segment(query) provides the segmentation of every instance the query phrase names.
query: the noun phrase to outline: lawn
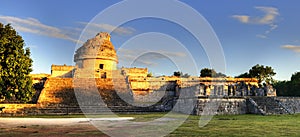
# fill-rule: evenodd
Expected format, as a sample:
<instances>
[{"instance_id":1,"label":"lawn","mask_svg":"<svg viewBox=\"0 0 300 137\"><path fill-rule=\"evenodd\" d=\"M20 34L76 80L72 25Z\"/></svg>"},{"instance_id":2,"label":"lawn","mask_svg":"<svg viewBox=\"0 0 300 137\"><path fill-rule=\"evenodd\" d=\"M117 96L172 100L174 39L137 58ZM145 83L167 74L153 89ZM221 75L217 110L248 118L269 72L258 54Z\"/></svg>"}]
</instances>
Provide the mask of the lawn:
<instances>
[{"instance_id":1,"label":"lawn","mask_svg":"<svg viewBox=\"0 0 300 137\"><path fill-rule=\"evenodd\" d=\"M213 136L226 136L231 137L240 136L244 137L255 136L268 136L272 137L281 136L300 136L300 114L292 115L272 115L266 116L256 115L252 115L224 115L214 116L210 122L206 126L199 128L198 124L200 116L191 116L178 128L169 135L167 136ZM149 114L144 116L140 115L134 115L137 121L141 120L142 121L147 119L151 120L161 116L163 114Z\"/></svg>"},{"instance_id":2,"label":"lawn","mask_svg":"<svg viewBox=\"0 0 300 137\"><path fill-rule=\"evenodd\" d=\"M218 136L228 136L232 137L237 136L268 136L272 137L277 136L300 136L300 113L295 115L273 115L269 116L251 115L230 115L214 116L212 120L204 127L199 128L198 124L200 116L191 116L178 128L167 136ZM55 130L52 130L50 135L54 135L58 130L60 134L59 136L93 136L98 135L103 136L103 134L99 133L96 128L89 127L90 130L84 130L79 127L70 127L74 133L67 133L71 130L67 127ZM154 119L162 117L166 113L152 113L148 114L120 114L120 116L127 117L136 117L133 121L142 122L146 121L150 121ZM2 127L2 131L0 128L0 136L7 135L13 135L22 136L22 132L24 129L15 130L18 133L14 133L14 130L10 130ZM34 126L29 126L29 128L33 128L29 131L40 133L39 136L47 136L47 132L42 132L38 129L44 129L51 130L51 127L40 127L37 125ZM85 117L82 115L66 115L62 116L38 116L45 118L76 118ZM27 130L25 135L29 135ZM79 132L74 132L74 130L78 130ZM2 132L7 130L7 133ZM18 127L14 128L18 129ZM62 131L67 130L64 132Z\"/></svg>"},{"instance_id":3,"label":"lawn","mask_svg":"<svg viewBox=\"0 0 300 137\"><path fill-rule=\"evenodd\" d=\"M300 115L275 115L271 116L249 115L228 115L226 116L215 116L205 127L199 128L198 126L199 116L190 116L188 120L181 126L176 130L168 136L231 136L229 137L238 136L268 136L272 137L277 136L300 136Z\"/></svg>"}]
</instances>

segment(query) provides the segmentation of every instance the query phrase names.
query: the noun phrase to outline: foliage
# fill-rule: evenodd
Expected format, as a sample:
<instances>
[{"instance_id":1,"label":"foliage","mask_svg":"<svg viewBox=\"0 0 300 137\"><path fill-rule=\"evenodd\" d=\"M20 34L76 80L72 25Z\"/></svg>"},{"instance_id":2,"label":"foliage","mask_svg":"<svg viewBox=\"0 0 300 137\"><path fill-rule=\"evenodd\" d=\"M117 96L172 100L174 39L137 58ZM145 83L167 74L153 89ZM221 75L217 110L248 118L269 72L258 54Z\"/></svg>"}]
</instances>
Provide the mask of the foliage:
<instances>
[{"instance_id":1,"label":"foliage","mask_svg":"<svg viewBox=\"0 0 300 137\"><path fill-rule=\"evenodd\" d=\"M215 73L216 75L216 71L214 69L204 68L205 69L201 69L200 73L200 77L212 77Z\"/></svg>"},{"instance_id":2,"label":"foliage","mask_svg":"<svg viewBox=\"0 0 300 137\"><path fill-rule=\"evenodd\" d=\"M187 73L183 74L183 73L179 71L175 71L173 74L173 76L187 78L191 76Z\"/></svg>"},{"instance_id":3,"label":"foliage","mask_svg":"<svg viewBox=\"0 0 300 137\"><path fill-rule=\"evenodd\" d=\"M4 25L0 23L0 99L10 102L15 101L26 102L30 100L33 95L32 81L30 76L27 75L32 71L31 67L33 62L30 57L30 52L29 48L24 49L25 44L21 36L17 34L17 33L9 24L4 26Z\"/></svg>"},{"instance_id":4,"label":"foliage","mask_svg":"<svg viewBox=\"0 0 300 137\"><path fill-rule=\"evenodd\" d=\"M291 81L300 82L300 72L297 72L295 73L291 76Z\"/></svg>"},{"instance_id":5,"label":"foliage","mask_svg":"<svg viewBox=\"0 0 300 137\"><path fill-rule=\"evenodd\" d=\"M226 77L226 75L220 72L216 73L215 77Z\"/></svg>"},{"instance_id":6,"label":"foliage","mask_svg":"<svg viewBox=\"0 0 300 137\"><path fill-rule=\"evenodd\" d=\"M200 73L200 77L226 77L226 75L220 72L217 73L214 69L204 68L205 69L201 69Z\"/></svg>"},{"instance_id":7,"label":"foliage","mask_svg":"<svg viewBox=\"0 0 300 137\"><path fill-rule=\"evenodd\" d=\"M189 78L191 76L187 73L186 73L181 76L181 77L185 78Z\"/></svg>"},{"instance_id":8,"label":"foliage","mask_svg":"<svg viewBox=\"0 0 300 137\"><path fill-rule=\"evenodd\" d=\"M278 96L292 96L292 94L289 89L290 82L288 81L279 81L275 83L274 82L274 87L276 90L277 97Z\"/></svg>"},{"instance_id":9,"label":"foliage","mask_svg":"<svg viewBox=\"0 0 300 137\"><path fill-rule=\"evenodd\" d=\"M253 66L249 71L249 75L252 77L254 77L258 79L259 81L260 82L266 81L264 82L268 83L272 83L273 78L271 77L274 76L276 74L273 69L269 66L265 66L257 64L258 65Z\"/></svg>"},{"instance_id":10,"label":"foliage","mask_svg":"<svg viewBox=\"0 0 300 137\"><path fill-rule=\"evenodd\" d=\"M153 77L153 73L151 72L147 74L147 77Z\"/></svg>"},{"instance_id":11,"label":"foliage","mask_svg":"<svg viewBox=\"0 0 300 137\"><path fill-rule=\"evenodd\" d=\"M237 78L251 78L248 72L244 72L246 73L241 74L238 76L235 77Z\"/></svg>"},{"instance_id":12,"label":"foliage","mask_svg":"<svg viewBox=\"0 0 300 137\"><path fill-rule=\"evenodd\" d=\"M275 87L277 91L277 95L280 96L300 96L300 72L298 72L294 73L291 77L291 80L289 81L280 81L275 83L274 86Z\"/></svg>"},{"instance_id":13,"label":"foliage","mask_svg":"<svg viewBox=\"0 0 300 137\"><path fill-rule=\"evenodd\" d=\"M268 83L270 84L274 82L273 78L272 77L276 74L273 69L272 67L268 66L260 65L258 64L254 66L249 70L248 74L247 72L242 74L236 77L241 78L257 78L259 83L264 82Z\"/></svg>"},{"instance_id":14,"label":"foliage","mask_svg":"<svg viewBox=\"0 0 300 137\"><path fill-rule=\"evenodd\" d=\"M183 73L179 71L175 71L173 74L173 76L180 77L182 74Z\"/></svg>"}]
</instances>

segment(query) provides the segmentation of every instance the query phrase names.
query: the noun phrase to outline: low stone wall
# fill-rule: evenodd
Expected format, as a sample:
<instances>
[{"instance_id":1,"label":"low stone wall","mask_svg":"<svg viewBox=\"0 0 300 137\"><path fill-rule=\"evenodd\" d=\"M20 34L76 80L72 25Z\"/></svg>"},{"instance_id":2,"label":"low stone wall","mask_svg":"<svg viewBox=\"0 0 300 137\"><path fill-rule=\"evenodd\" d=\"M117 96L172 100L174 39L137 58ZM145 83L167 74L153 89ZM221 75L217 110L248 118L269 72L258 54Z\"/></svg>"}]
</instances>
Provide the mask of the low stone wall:
<instances>
[{"instance_id":1,"label":"low stone wall","mask_svg":"<svg viewBox=\"0 0 300 137\"><path fill-rule=\"evenodd\" d=\"M268 115L289 114L300 113L300 97L254 97L248 96L250 97L233 97L219 98L209 97L189 98L185 98L177 99L175 106L173 110L177 112L198 115L203 115L204 108L207 114L207 112L212 112L217 115L221 115L250 114ZM194 111L189 111L192 107L186 105L194 105ZM206 106L210 106L207 108L205 109ZM251 101L249 101L252 100L252 104Z\"/></svg>"},{"instance_id":2,"label":"low stone wall","mask_svg":"<svg viewBox=\"0 0 300 137\"><path fill-rule=\"evenodd\" d=\"M276 97L277 101L278 100L286 107L292 112L295 113L300 113L300 97Z\"/></svg>"},{"instance_id":3,"label":"low stone wall","mask_svg":"<svg viewBox=\"0 0 300 137\"><path fill-rule=\"evenodd\" d=\"M5 114L9 116L22 115L20 116L25 115L26 115L26 111L23 110L26 109L34 109L38 107L38 105L36 104L0 104L0 108L2 108L2 111L0 111L1 116L3 114Z\"/></svg>"},{"instance_id":4,"label":"low stone wall","mask_svg":"<svg viewBox=\"0 0 300 137\"><path fill-rule=\"evenodd\" d=\"M72 73L74 72L72 72L74 68L74 66L60 65L52 65L51 68L51 77L57 77L66 78L70 78L72 77Z\"/></svg>"},{"instance_id":5,"label":"low stone wall","mask_svg":"<svg viewBox=\"0 0 300 137\"><path fill-rule=\"evenodd\" d=\"M194 110L189 112L194 115L202 115L204 110L206 111L205 114L225 115L248 114L248 110L245 98L210 98L202 97L197 99L193 98L187 99L178 99L176 102L178 107L176 107L173 109L177 112L186 113L190 111L188 110L191 110L190 106L185 105L187 104L194 104L195 106Z\"/></svg>"}]
</instances>

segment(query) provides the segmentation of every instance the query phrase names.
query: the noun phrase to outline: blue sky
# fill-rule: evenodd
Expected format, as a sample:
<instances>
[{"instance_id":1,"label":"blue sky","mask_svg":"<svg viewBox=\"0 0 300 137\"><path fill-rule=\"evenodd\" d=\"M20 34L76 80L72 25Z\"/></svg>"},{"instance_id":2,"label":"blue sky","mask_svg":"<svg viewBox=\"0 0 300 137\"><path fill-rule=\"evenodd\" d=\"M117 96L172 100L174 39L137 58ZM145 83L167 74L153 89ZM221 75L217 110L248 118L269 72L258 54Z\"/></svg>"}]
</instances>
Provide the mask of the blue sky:
<instances>
[{"instance_id":1,"label":"blue sky","mask_svg":"<svg viewBox=\"0 0 300 137\"><path fill-rule=\"evenodd\" d=\"M288 80L293 73L300 70L300 30L299 1L295 0L288 1L290 2L269 0L245 0L241 1L227 0L215 0L207 1L201 0L197 1L183 0L182 2L192 7L198 12L208 21L218 37L223 49L226 63L226 74L230 76L235 76L247 71L256 64L267 65L273 67L276 73L275 79L282 80ZM51 64L73 64L73 55L76 48L76 42L86 25L99 13L119 1L96 0L86 1L81 0L75 1L68 0L64 1L48 0L41 1L35 0L22 1L8 0L2 0L0 6L0 22L5 24L10 23L19 33L25 41L26 46L30 47L34 61L33 68L33 73L50 73L50 68ZM124 66L129 67L125 60L132 58L132 50L142 52L146 49L158 50L161 53L152 55L146 54L135 59L132 66L143 67L147 67L157 75L161 74L170 75L179 68L185 73L189 73L193 75L199 75L198 73L201 68L210 67L208 58L201 46L190 33L177 24L163 20L152 18L145 18L127 22L118 27L112 34L112 42L117 49L125 48L119 51L119 67ZM94 26L96 31L110 31L117 26L98 22ZM190 70L189 67L192 62L185 60L190 57L194 59L198 70ZM173 48L172 46L179 46L182 45L187 49ZM186 49L191 55L184 55ZM162 36L164 40L160 41ZM177 42L173 42L175 38Z\"/></svg>"}]
</instances>

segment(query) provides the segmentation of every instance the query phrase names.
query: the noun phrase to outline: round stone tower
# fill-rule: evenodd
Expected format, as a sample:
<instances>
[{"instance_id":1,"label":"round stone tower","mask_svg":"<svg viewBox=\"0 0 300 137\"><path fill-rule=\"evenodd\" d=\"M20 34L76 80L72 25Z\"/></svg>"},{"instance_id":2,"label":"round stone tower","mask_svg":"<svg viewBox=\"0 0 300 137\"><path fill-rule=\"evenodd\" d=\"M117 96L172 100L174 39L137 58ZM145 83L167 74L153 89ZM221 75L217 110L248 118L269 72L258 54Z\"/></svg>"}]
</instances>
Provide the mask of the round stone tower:
<instances>
[{"instance_id":1,"label":"round stone tower","mask_svg":"<svg viewBox=\"0 0 300 137\"><path fill-rule=\"evenodd\" d=\"M77 76L82 77L111 78L112 72L112 70L116 70L117 68L118 59L116 53L115 49L110 40L110 36L109 34L105 32L100 32L102 33L98 33L95 37L88 40L81 47L76 50L74 57L74 62L76 62L76 71Z\"/></svg>"}]
</instances>

